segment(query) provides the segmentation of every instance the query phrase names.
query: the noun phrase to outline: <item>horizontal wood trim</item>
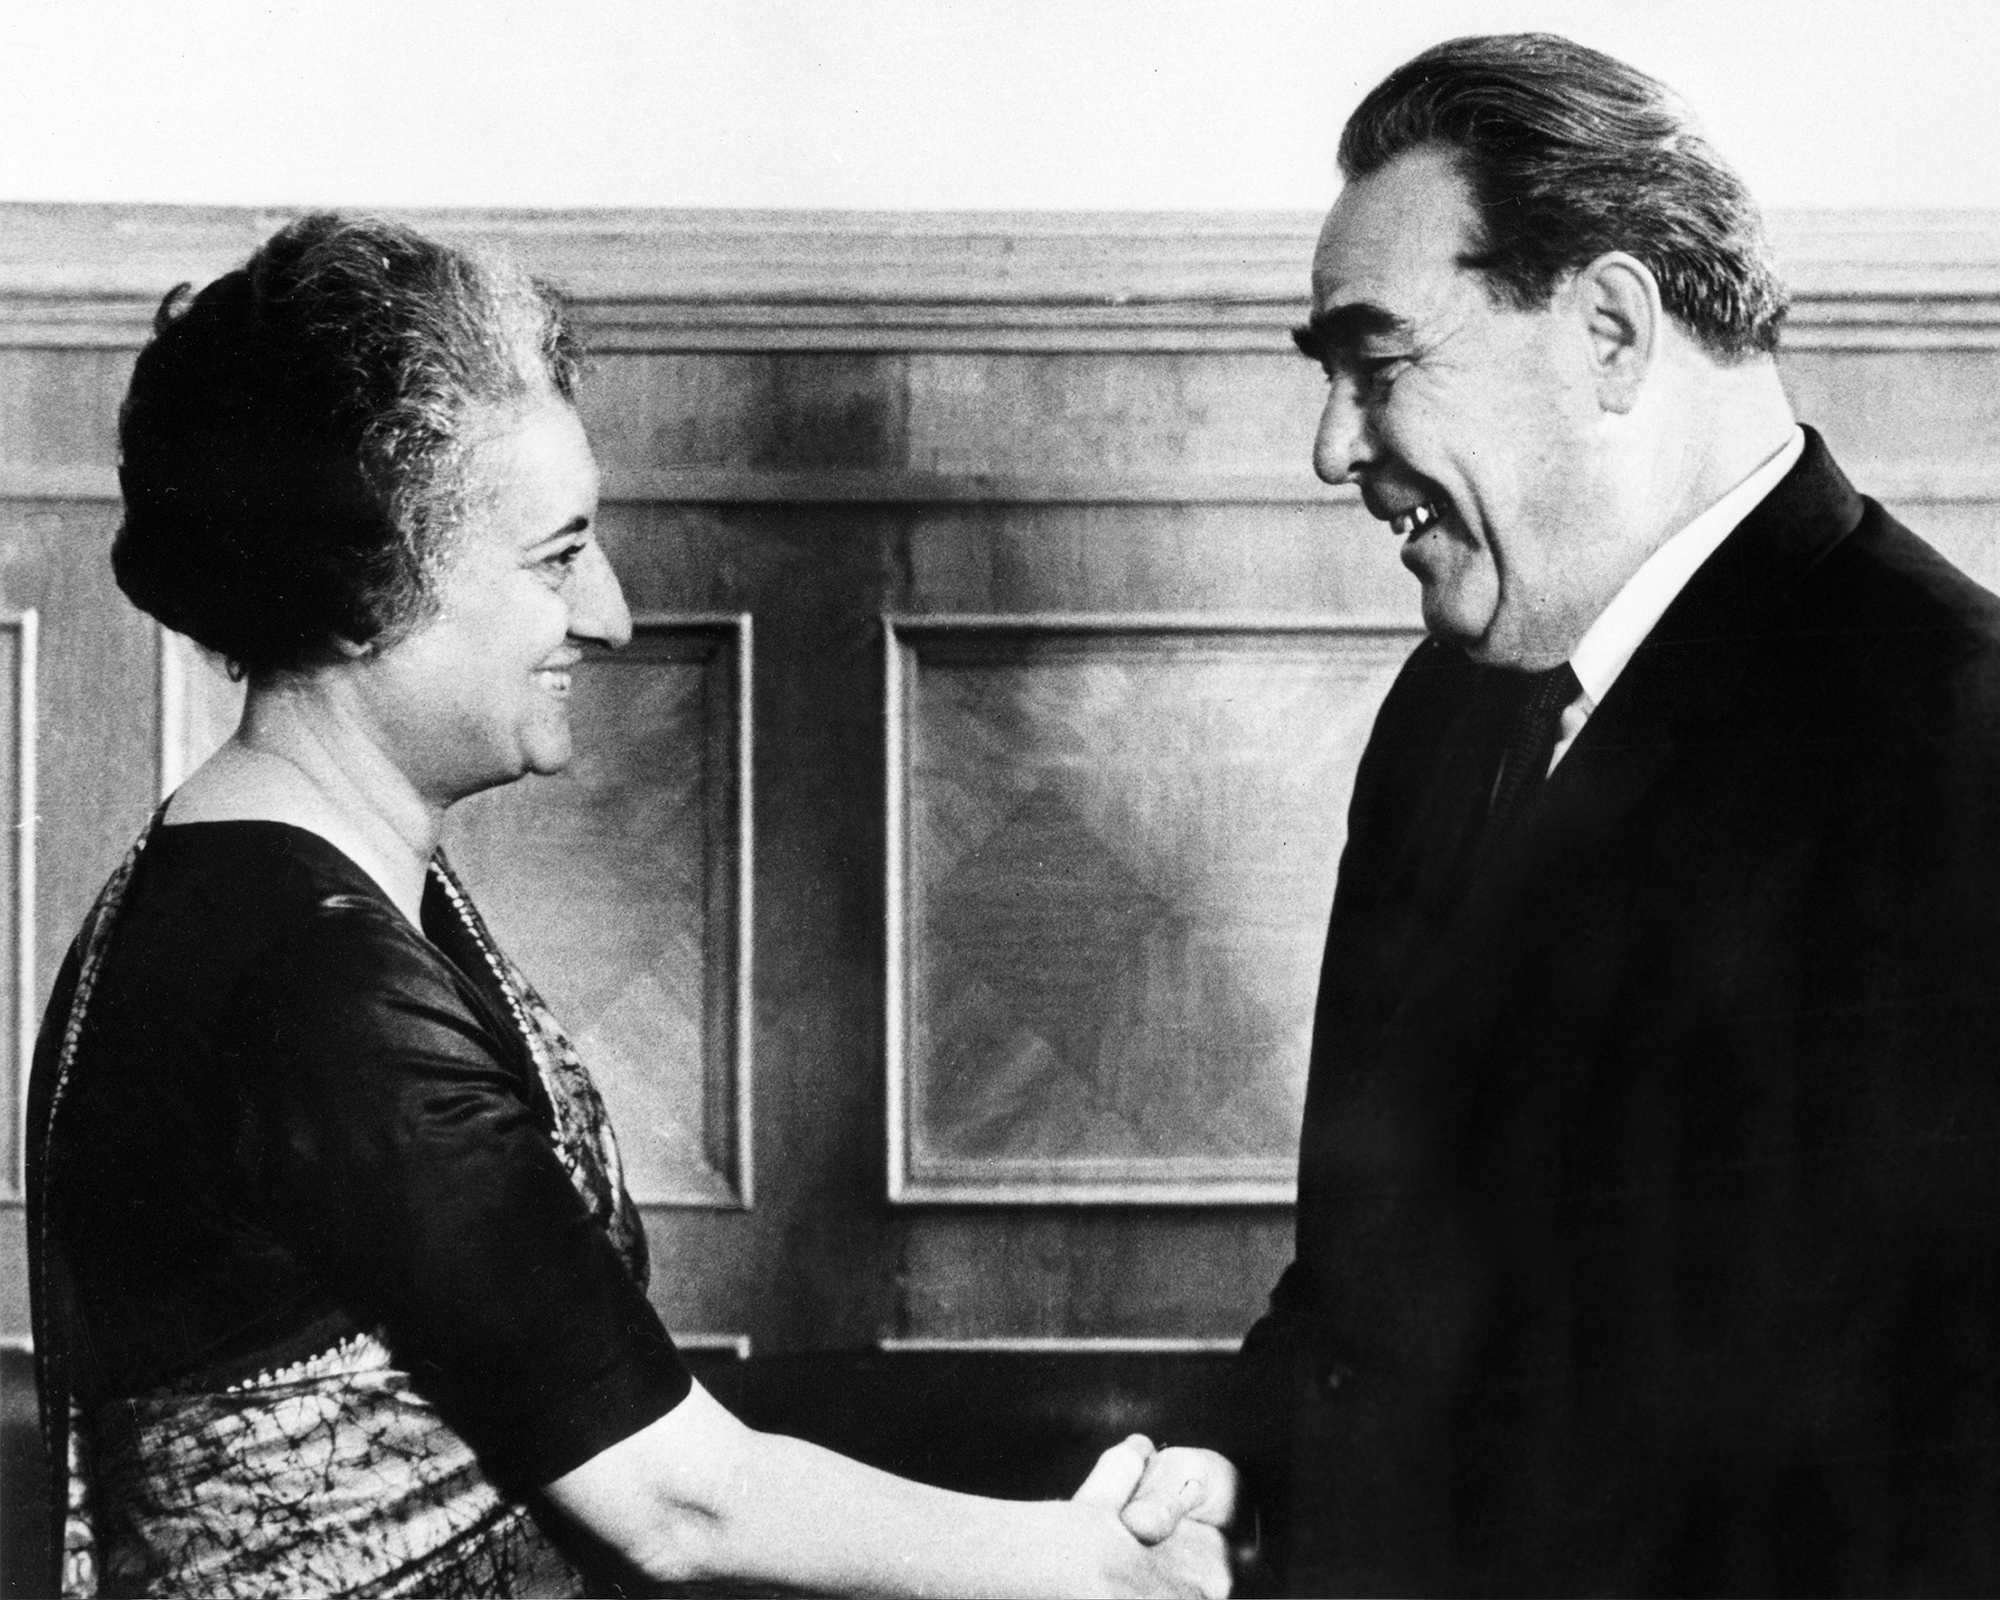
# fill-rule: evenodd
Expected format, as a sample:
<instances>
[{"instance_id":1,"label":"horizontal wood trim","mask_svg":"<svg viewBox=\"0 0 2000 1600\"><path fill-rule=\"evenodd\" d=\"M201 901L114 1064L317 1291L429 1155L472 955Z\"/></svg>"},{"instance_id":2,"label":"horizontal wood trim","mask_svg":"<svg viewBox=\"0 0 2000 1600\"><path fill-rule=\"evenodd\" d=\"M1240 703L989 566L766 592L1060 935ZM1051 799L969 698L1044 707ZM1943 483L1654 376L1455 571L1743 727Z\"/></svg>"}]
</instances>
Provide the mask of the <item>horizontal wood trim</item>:
<instances>
[{"instance_id":1,"label":"horizontal wood trim","mask_svg":"<svg viewBox=\"0 0 2000 1600\"><path fill-rule=\"evenodd\" d=\"M1363 635L1412 633L1409 620L1374 620L1343 614L1264 612L1241 614L1217 610L1209 612L1111 613L1074 612L951 614L933 612L884 615L883 628L896 639L908 642L972 635L1012 640L1030 636L1071 635L1155 636L1160 635L1216 635L1235 638L1264 635L1349 637Z\"/></svg>"},{"instance_id":2,"label":"horizontal wood trim","mask_svg":"<svg viewBox=\"0 0 2000 1600\"><path fill-rule=\"evenodd\" d=\"M1298 297L1319 218L1301 213L1124 213L709 211L514 211L386 209L382 212L442 238L503 250L587 300L620 302L1032 304L1039 301L1291 300ZM265 237L304 210L38 204L0 204L0 291L142 297L184 278L211 276L242 261Z\"/></svg>"},{"instance_id":3,"label":"horizontal wood trim","mask_svg":"<svg viewBox=\"0 0 2000 1600\"><path fill-rule=\"evenodd\" d=\"M783 352L1149 353L1236 352L1291 354L1290 331L1307 309L1302 297L1272 308L1107 306L968 307L960 306L736 305L720 308L661 302L613 309L587 299L578 301L579 323L590 351L607 354L738 353ZM1958 299L1858 297L1850 301L1796 297L1783 337L1786 350L1984 350L2000 348L2000 293ZM148 340L156 300L31 300L0 290L0 347L137 350Z\"/></svg>"},{"instance_id":4,"label":"horizontal wood trim","mask_svg":"<svg viewBox=\"0 0 2000 1600\"><path fill-rule=\"evenodd\" d=\"M1082 1160L1069 1163L1075 1170L1060 1177L1027 1182L995 1181L967 1182L908 1176L906 1163L893 1180L887 1199L896 1207L1119 1209L1192 1210L1289 1210L1297 1202L1297 1185L1291 1176L1254 1179L1203 1176L1190 1161L1154 1180L1094 1179ZM1297 1163L1280 1161L1271 1164L1292 1171Z\"/></svg>"},{"instance_id":5,"label":"horizontal wood trim","mask_svg":"<svg viewBox=\"0 0 2000 1600\"><path fill-rule=\"evenodd\" d=\"M1078 477L1013 474L954 475L840 470L785 472L725 469L609 470L601 496L606 504L653 505L747 504L1060 505L1345 505L1359 503L1354 488L1321 485L1303 464L1298 470L1234 473L1116 472ZM2000 504L2000 461L1959 459L1856 461L1847 474L1862 492L1895 506ZM117 503L120 494L114 468L0 460L0 502Z\"/></svg>"},{"instance_id":6,"label":"horizontal wood trim","mask_svg":"<svg viewBox=\"0 0 2000 1600\"><path fill-rule=\"evenodd\" d=\"M837 469L783 472L698 468L612 469L606 473L602 498L608 503L657 504L738 503L1061 504L1292 504L1359 498L1352 488L1330 488L1316 480L1307 461L1294 468L1268 472L1111 472L1082 475L1009 473L955 474Z\"/></svg>"},{"instance_id":7,"label":"horizontal wood trim","mask_svg":"<svg viewBox=\"0 0 2000 1600\"><path fill-rule=\"evenodd\" d=\"M750 1360L752 1355L752 1340L750 1335L742 1333L670 1331L670 1338L679 1350L690 1353L730 1355L739 1362Z\"/></svg>"},{"instance_id":8,"label":"horizontal wood trim","mask_svg":"<svg viewBox=\"0 0 2000 1600\"><path fill-rule=\"evenodd\" d=\"M116 469L108 465L37 462L0 462L0 501L25 502L117 502L121 499Z\"/></svg>"},{"instance_id":9,"label":"horizontal wood trim","mask_svg":"<svg viewBox=\"0 0 2000 1600\"><path fill-rule=\"evenodd\" d=\"M601 494L605 504L1130 504L1290 504L1359 499L1352 488L1330 488L1314 478L1307 462L1292 471L1233 473L1122 472L1079 476L1008 474L965 475L838 469L795 471L699 468L611 469L606 471ZM117 502L121 495L113 466L0 461L0 501Z\"/></svg>"},{"instance_id":10,"label":"horizontal wood trim","mask_svg":"<svg viewBox=\"0 0 2000 1600\"><path fill-rule=\"evenodd\" d=\"M1109 1355L1234 1355L1241 1349L1241 1337L1189 1337L1167 1336L1102 1337L1080 1336L949 1336L945 1337L882 1337L876 1347L886 1354L972 1354L1092 1356Z\"/></svg>"},{"instance_id":11,"label":"horizontal wood trim","mask_svg":"<svg viewBox=\"0 0 2000 1600\"><path fill-rule=\"evenodd\" d=\"M440 236L504 249L570 290L595 346L614 351L821 349L1280 350L1305 305L1306 275L1319 218L1305 213L872 213L721 211L392 212ZM1773 214L1773 241L1796 298L1787 343L1811 349L2000 348L2000 212L1805 211ZM177 281L203 281L236 264L295 211L206 208L0 204L0 345L132 348L143 342L160 295Z\"/></svg>"},{"instance_id":12,"label":"horizontal wood trim","mask_svg":"<svg viewBox=\"0 0 2000 1600\"><path fill-rule=\"evenodd\" d=\"M728 303L1153 304L1203 301L1286 304L1299 300L1320 220L1318 212L866 212L862 211L389 209L383 212L443 237L503 249L591 301ZM179 280L226 271L303 208L246 208L0 203L0 293L143 298ZM1880 295L1940 298L2000 295L2000 211L1818 210L1772 212L1772 243L1797 294L1814 299Z\"/></svg>"},{"instance_id":13,"label":"horizontal wood trim","mask_svg":"<svg viewBox=\"0 0 2000 1600\"><path fill-rule=\"evenodd\" d=\"M751 1335L738 1333L694 1332L671 1331L669 1335L676 1347L683 1351L705 1354L727 1354L739 1361L748 1361L753 1353ZM0 1350L32 1357L34 1347L32 1335L0 1335Z\"/></svg>"}]
</instances>

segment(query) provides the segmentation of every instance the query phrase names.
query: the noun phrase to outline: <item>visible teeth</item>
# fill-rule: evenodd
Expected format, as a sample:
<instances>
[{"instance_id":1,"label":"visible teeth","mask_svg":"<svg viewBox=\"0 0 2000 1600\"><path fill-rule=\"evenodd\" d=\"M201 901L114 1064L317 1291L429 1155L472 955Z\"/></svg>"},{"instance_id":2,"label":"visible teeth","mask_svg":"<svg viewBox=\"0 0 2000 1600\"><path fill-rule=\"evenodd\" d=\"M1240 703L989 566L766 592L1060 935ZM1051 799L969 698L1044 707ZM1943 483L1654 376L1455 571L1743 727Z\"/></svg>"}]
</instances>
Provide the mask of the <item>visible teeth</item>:
<instances>
[{"instance_id":1,"label":"visible teeth","mask_svg":"<svg viewBox=\"0 0 2000 1600\"><path fill-rule=\"evenodd\" d=\"M1391 519L1392 530L1398 537L1406 537L1422 532L1437 521L1438 513L1433 503L1425 502Z\"/></svg>"}]
</instances>

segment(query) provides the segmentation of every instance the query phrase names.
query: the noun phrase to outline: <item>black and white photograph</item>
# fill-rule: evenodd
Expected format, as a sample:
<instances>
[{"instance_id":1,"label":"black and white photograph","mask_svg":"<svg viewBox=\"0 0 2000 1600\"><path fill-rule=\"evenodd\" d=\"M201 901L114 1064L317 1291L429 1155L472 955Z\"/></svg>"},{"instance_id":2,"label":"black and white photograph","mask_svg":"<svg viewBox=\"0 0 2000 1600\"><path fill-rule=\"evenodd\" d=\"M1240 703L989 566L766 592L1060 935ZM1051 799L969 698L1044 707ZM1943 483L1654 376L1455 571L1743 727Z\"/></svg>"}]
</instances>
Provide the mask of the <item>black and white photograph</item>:
<instances>
[{"instance_id":1,"label":"black and white photograph","mask_svg":"<svg viewBox=\"0 0 2000 1600\"><path fill-rule=\"evenodd\" d=\"M1957 0L1408 0L345 0L0 0L0 1600L55 1596L1996 1594L2000 1577L2000 12Z\"/></svg>"}]
</instances>

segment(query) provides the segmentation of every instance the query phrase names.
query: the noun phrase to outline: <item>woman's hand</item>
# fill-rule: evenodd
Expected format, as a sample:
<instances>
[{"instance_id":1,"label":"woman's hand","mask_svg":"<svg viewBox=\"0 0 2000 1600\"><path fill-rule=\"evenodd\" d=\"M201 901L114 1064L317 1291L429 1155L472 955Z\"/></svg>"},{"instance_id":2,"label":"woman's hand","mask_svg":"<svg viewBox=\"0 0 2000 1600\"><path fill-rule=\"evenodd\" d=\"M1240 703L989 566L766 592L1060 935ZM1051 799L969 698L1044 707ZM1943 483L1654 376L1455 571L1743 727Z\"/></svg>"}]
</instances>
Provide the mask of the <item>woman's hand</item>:
<instances>
[{"instance_id":1,"label":"woman's hand","mask_svg":"<svg viewBox=\"0 0 2000 1600\"><path fill-rule=\"evenodd\" d=\"M1221 1600L1229 1594L1231 1578L1227 1542L1221 1530L1235 1510L1235 1472L1226 1460L1212 1452L1180 1448L1158 1452L1144 1435L1133 1435L1104 1452L1071 1502L1108 1511L1120 1517L1120 1533L1137 1544L1136 1550L1113 1546L1119 1559L1108 1575L1112 1593L1200 1596L1205 1600Z\"/></svg>"}]
</instances>

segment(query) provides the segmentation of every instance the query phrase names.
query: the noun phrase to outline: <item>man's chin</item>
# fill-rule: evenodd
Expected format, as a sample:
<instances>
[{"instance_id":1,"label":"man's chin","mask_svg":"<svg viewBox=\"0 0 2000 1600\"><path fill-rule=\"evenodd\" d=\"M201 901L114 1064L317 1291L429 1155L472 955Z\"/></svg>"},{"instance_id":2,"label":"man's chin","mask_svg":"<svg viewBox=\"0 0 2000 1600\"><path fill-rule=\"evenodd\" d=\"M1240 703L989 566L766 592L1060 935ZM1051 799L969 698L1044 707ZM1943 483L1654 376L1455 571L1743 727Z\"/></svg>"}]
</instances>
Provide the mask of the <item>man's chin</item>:
<instances>
[{"instance_id":1,"label":"man's chin","mask_svg":"<svg viewBox=\"0 0 2000 1600\"><path fill-rule=\"evenodd\" d=\"M1453 593L1448 586L1425 582L1422 593L1422 617L1427 630L1434 638L1457 645L1476 661L1483 659L1491 644L1489 636L1492 615L1490 611L1480 614L1460 603L1462 597Z\"/></svg>"}]
</instances>

